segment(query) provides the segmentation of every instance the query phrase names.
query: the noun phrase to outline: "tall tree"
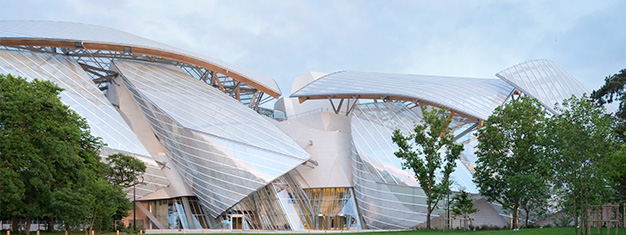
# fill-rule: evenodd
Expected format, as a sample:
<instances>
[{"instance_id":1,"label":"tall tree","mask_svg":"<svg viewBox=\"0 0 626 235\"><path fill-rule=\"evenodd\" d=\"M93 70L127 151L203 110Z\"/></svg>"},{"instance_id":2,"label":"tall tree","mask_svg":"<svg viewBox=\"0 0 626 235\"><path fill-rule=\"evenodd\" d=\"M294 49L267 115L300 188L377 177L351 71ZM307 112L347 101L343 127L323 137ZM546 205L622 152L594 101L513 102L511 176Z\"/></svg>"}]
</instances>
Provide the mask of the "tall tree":
<instances>
[{"instance_id":1,"label":"tall tree","mask_svg":"<svg viewBox=\"0 0 626 235\"><path fill-rule=\"evenodd\" d=\"M86 121L67 106L61 103L59 93L63 90L51 82L36 80L29 82L25 79L8 75L0 75L0 152L0 156L3 160L1 174L11 177L6 179L0 179L0 187L8 190L1 190L0 200L4 201L11 198L18 199L10 202L18 207L3 206L11 216L26 218L26 235L30 233L30 223L35 216L53 215L56 213L44 210L51 208L49 204L54 193L58 190L65 189L74 182L82 182L93 178L94 173L103 166L99 161L99 152L102 142L91 135Z\"/></svg>"},{"instance_id":2,"label":"tall tree","mask_svg":"<svg viewBox=\"0 0 626 235\"><path fill-rule=\"evenodd\" d=\"M451 118L452 113L448 113L443 107L441 108L423 109L423 124L416 124L414 127L414 133L404 136L398 128L393 132L392 141L398 145L399 150L394 153L397 157L404 160L402 165L403 169L412 169L426 195L427 199L427 228L431 229L431 214L437 207L439 201L450 192L451 181L450 176L456 166L456 161L463 150L463 146L458 144L453 143L453 136L448 128ZM438 173L442 174L442 179L438 182L436 179Z\"/></svg>"},{"instance_id":3,"label":"tall tree","mask_svg":"<svg viewBox=\"0 0 626 235\"><path fill-rule=\"evenodd\" d=\"M593 91L590 97L596 102L601 105L614 102L619 100L619 108L616 113L617 121L615 126L615 130L618 137L624 142L626 142L626 95L625 97L626 89L626 69L622 69L619 73L609 76L605 78L605 84L597 90Z\"/></svg>"},{"instance_id":4,"label":"tall tree","mask_svg":"<svg viewBox=\"0 0 626 235\"><path fill-rule=\"evenodd\" d=\"M606 167L614 153L618 150L618 145L612 128L613 120L610 116L606 115L604 107L599 107L590 102L587 96L577 98L573 96L557 107L558 114L551 118L548 123L548 136L546 145L550 162L553 167L555 179L553 183L565 193L561 197L567 210L574 215L576 224L580 216L581 234L586 233L586 229L581 229L589 225L586 210L593 205L605 203L610 193L610 187ZM578 235L578 228L574 229Z\"/></svg>"},{"instance_id":5,"label":"tall tree","mask_svg":"<svg viewBox=\"0 0 626 235\"><path fill-rule=\"evenodd\" d=\"M505 105L497 108L484 124L483 128L479 129L477 134L478 142L476 154L478 158L473 180L478 186L480 194L486 197L488 201L499 203L513 215L513 228L518 228L519 209L530 210L530 206L543 200L547 200L549 188L548 180L549 176L549 168L543 156L542 145L546 114L541 104L535 99L524 96L513 100Z\"/></svg>"}]
</instances>

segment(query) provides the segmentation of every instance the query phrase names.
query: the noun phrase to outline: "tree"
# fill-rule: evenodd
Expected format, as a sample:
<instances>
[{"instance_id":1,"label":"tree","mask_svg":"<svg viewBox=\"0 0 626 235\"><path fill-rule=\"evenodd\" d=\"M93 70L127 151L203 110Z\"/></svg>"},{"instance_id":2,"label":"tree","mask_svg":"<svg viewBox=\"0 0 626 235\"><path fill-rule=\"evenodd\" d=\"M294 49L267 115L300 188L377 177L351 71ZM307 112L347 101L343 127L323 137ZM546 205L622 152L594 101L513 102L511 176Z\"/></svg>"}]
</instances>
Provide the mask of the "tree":
<instances>
[{"instance_id":1,"label":"tree","mask_svg":"<svg viewBox=\"0 0 626 235\"><path fill-rule=\"evenodd\" d=\"M619 151L615 152L608 160L605 171L606 172L611 186L612 186L613 190L612 200L615 202L622 202L626 201L626 146L622 145Z\"/></svg>"},{"instance_id":2,"label":"tree","mask_svg":"<svg viewBox=\"0 0 626 235\"><path fill-rule=\"evenodd\" d=\"M609 76L605 78L605 84L597 90L593 91L590 96L595 102L601 105L614 102L615 101L619 101L619 108L616 113L617 121L615 127L615 131L618 137L620 137L623 142L626 142L626 96L624 96L626 92L626 69L622 69L619 73Z\"/></svg>"},{"instance_id":3,"label":"tree","mask_svg":"<svg viewBox=\"0 0 626 235\"><path fill-rule=\"evenodd\" d=\"M115 186L120 186L128 188L136 185L141 182L137 179L146 171L146 165L140 160L136 158L120 153L115 153L117 154L112 154L106 157L106 161L108 162L108 168L107 177L110 182Z\"/></svg>"},{"instance_id":4,"label":"tree","mask_svg":"<svg viewBox=\"0 0 626 235\"><path fill-rule=\"evenodd\" d=\"M62 221L66 231L71 232L72 229L77 227L81 224L85 224L90 213L90 206L89 202L93 199L92 195L85 188L78 185L67 185L67 186L59 189L52 193L50 200L50 208L56 212L56 217Z\"/></svg>"},{"instance_id":5,"label":"tree","mask_svg":"<svg viewBox=\"0 0 626 235\"><path fill-rule=\"evenodd\" d=\"M547 199L549 190L549 168L543 156L542 145L546 114L541 104L535 99L528 97L520 97L503 106L496 108L492 115L485 122L483 128L479 129L477 134L478 142L476 154L478 158L473 181L477 184L480 194L486 197L489 202L495 201L501 204L504 208L512 213L514 223L512 228L519 228L517 223L520 209L528 211L533 208L531 206ZM526 213L526 224L528 220L528 213Z\"/></svg>"},{"instance_id":6,"label":"tree","mask_svg":"<svg viewBox=\"0 0 626 235\"><path fill-rule=\"evenodd\" d=\"M30 233L30 223L35 216L66 216L59 213L59 208L52 205L52 199L59 205L68 205L76 202L70 193L73 188L97 177L97 172L102 170L99 154L102 143L99 139L91 135L86 120L61 102L59 93L63 90L50 81L33 80L29 82L22 78L9 75L0 75L0 156L3 160L0 171L4 177L0 178L0 202L3 209L0 213L27 219L25 234ZM63 204L61 200L71 200Z\"/></svg>"},{"instance_id":7,"label":"tree","mask_svg":"<svg viewBox=\"0 0 626 235\"><path fill-rule=\"evenodd\" d=\"M103 226L110 226L114 220L118 220L128 215L128 211L131 207L130 200L126 197L126 193L122 190L122 186L112 186L111 183L103 178L99 178L94 181L90 187L91 190L89 194L91 195L89 202L88 201L89 209L88 222L90 230L99 229L97 230L102 231Z\"/></svg>"},{"instance_id":8,"label":"tree","mask_svg":"<svg viewBox=\"0 0 626 235\"><path fill-rule=\"evenodd\" d=\"M551 118L548 123L548 136L546 146L550 162L554 170L554 185L565 194L560 197L566 210L574 215L576 228L578 224L578 218L580 217L581 234L585 231L584 227L588 226L587 209L594 205L605 203L610 195L610 180L606 170L611 158L618 149L618 143L612 128L613 118L605 113L604 107L597 106L590 102L586 96L578 98L572 96L557 107L558 114ZM574 229L578 235L578 228Z\"/></svg>"},{"instance_id":9,"label":"tree","mask_svg":"<svg viewBox=\"0 0 626 235\"><path fill-rule=\"evenodd\" d=\"M430 110L423 109L423 125L415 124L413 134L404 136L398 128L393 132L392 141L398 145L399 149L393 154L397 157L404 160L402 164L403 169L411 169L414 173L426 195L427 199L427 228L431 229L431 214L436 207L440 199L449 193L451 184L450 175L456 166L456 161L463 150L463 146L458 144L453 144L453 136L448 128L451 119L449 117L452 113L448 114L444 108L434 108ZM437 183L436 176L441 170L442 180ZM442 158L442 151L446 153Z\"/></svg>"},{"instance_id":10,"label":"tree","mask_svg":"<svg viewBox=\"0 0 626 235\"><path fill-rule=\"evenodd\" d=\"M451 211L453 215L453 218L460 216L466 221L469 221L471 225L471 223L474 219L469 216L469 215L474 213L478 211L478 209L474 208L473 202L469 195L470 194L465 191L461 191L461 192L455 195L452 200L452 207Z\"/></svg>"}]
</instances>

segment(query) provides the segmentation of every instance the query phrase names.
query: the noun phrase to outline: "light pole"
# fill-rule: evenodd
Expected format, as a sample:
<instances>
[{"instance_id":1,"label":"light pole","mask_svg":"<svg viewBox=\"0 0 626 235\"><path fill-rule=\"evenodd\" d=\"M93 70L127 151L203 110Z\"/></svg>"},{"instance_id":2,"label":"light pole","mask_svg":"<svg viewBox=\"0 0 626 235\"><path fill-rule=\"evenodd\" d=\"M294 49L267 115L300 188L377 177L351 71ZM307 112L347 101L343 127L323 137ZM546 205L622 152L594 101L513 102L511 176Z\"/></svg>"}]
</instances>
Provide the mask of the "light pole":
<instances>
[{"instance_id":1,"label":"light pole","mask_svg":"<svg viewBox=\"0 0 626 235\"><path fill-rule=\"evenodd\" d=\"M450 190L448 187L447 194L447 213L446 228L450 229L448 228L452 227L450 225L450 204L449 206L450 200Z\"/></svg>"},{"instance_id":2,"label":"light pole","mask_svg":"<svg viewBox=\"0 0 626 235\"><path fill-rule=\"evenodd\" d=\"M136 181L133 185L133 233L136 233L136 191L135 187L136 185Z\"/></svg>"}]
</instances>

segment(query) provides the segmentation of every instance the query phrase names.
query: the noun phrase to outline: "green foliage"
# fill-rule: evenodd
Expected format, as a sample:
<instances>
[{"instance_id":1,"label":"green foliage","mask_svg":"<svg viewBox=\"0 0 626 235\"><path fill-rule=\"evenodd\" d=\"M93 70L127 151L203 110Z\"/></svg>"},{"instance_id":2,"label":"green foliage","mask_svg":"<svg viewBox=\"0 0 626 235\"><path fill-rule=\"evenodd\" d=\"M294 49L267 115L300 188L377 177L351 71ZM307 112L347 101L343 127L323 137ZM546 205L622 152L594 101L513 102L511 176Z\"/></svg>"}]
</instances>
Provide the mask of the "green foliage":
<instances>
[{"instance_id":1,"label":"green foliage","mask_svg":"<svg viewBox=\"0 0 626 235\"><path fill-rule=\"evenodd\" d=\"M430 110L423 109L424 125L415 124L414 129L414 133L405 137L397 128L393 133L392 140L399 146L399 150L393 154L397 157L404 160L402 164L403 169L412 169L421 187L425 192L427 199L427 228L430 228L430 216L441 198L449 193L451 184L449 177L456 166L455 161L463 150L463 146L452 142L453 137L448 128L449 122L448 116L444 108L434 108ZM439 182L436 181L436 175L439 170L444 178ZM442 150L444 150L445 156L442 156Z\"/></svg>"},{"instance_id":2,"label":"green foliage","mask_svg":"<svg viewBox=\"0 0 626 235\"><path fill-rule=\"evenodd\" d=\"M0 186L9 190L2 190L2 201L13 198L10 203L16 207L6 206L6 212L1 212L12 216L25 217L29 224L32 217L48 216L47 210L51 195L57 190L64 188L72 182L78 182L90 179L90 172L81 170L86 168L97 169L99 161L98 152L102 143L96 138L90 135L88 126L85 120L67 106L62 104L58 94L63 90L51 82L36 80L29 82L19 77L0 75L0 120L1 124L0 145L0 151L3 161L2 174L11 178L11 183L3 179ZM26 233L30 233L28 223Z\"/></svg>"},{"instance_id":3,"label":"green foliage","mask_svg":"<svg viewBox=\"0 0 626 235\"><path fill-rule=\"evenodd\" d=\"M112 154L106 157L106 161L108 162L108 166L107 178L113 185L117 186L121 186L127 188L134 186L140 182L139 177L144 173L146 169L146 165L140 160L136 158L120 153L115 153L117 154Z\"/></svg>"},{"instance_id":4,"label":"green foliage","mask_svg":"<svg viewBox=\"0 0 626 235\"><path fill-rule=\"evenodd\" d=\"M29 82L25 79L8 75L0 75L0 160L0 217L24 218L28 221L26 226L28 235L32 218L57 218L64 221L67 230L79 224L89 224L92 229L103 224L111 224L113 219L118 219L126 213L131 204L120 186L115 186L104 177L128 179L117 174L120 173L100 161L99 151L103 144L100 139L91 135L86 120L61 102L59 93L63 90L51 82L36 80ZM136 172L145 172L145 165L141 163L133 166ZM121 156L125 162L134 162ZM116 181L112 183L126 183L123 181Z\"/></svg>"},{"instance_id":5,"label":"green foliage","mask_svg":"<svg viewBox=\"0 0 626 235\"><path fill-rule=\"evenodd\" d=\"M89 201L91 201L93 197L84 187L69 185L59 189L52 193L50 200L50 208L56 212L56 217L64 222L65 230L69 231L86 222L87 216L89 216Z\"/></svg>"},{"instance_id":6,"label":"green foliage","mask_svg":"<svg viewBox=\"0 0 626 235\"><path fill-rule=\"evenodd\" d=\"M497 201L513 214L514 220L518 220L519 208L528 211L545 202L549 194L549 166L545 160L542 145L546 114L541 104L535 99L527 97L520 97L520 99L514 100L504 106L498 107L484 124L484 128L478 130L478 142L476 154L478 158L474 176L474 181L478 186L480 194L484 196L490 201Z\"/></svg>"},{"instance_id":7,"label":"green foliage","mask_svg":"<svg viewBox=\"0 0 626 235\"><path fill-rule=\"evenodd\" d=\"M605 171L607 174L608 179L613 191L612 199L616 202L626 202L626 146L622 145L619 151L612 154L612 156L607 159L607 163L605 166Z\"/></svg>"},{"instance_id":8,"label":"green foliage","mask_svg":"<svg viewBox=\"0 0 626 235\"><path fill-rule=\"evenodd\" d=\"M455 195L452 200L452 206L451 210L452 214L452 217L456 219L458 216L462 216L464 220L470 221L470 225L474 219L469 216L469 215L474 213L478 211L478 209L473 207L473 201L470 197L469 193L465 191L461 191L461 192Z\"/></svg>"},{"instance_id":9,"label":"green foliage","mask_svg":"<svg viewBox=\"0 0 626 235\"><path fill-rule=\"evenodd\" d=\"M611 116L606 115L603 107L599 107L590 102L587 97L576 98L574 96L564 101L557 110L561 113L551 118L548 124L548 132L546 146L551 165L553 166L554 184L562 194L561 199L566 210L575 215L575 222L579 215L583 222L587 221L585 210L591 206L605 203L609 199L611 187L607 168L615 151L618 150L618 143L612 128L613 120Z\"/></svg>"},{"instance_id":10,"label":"green foliage","mask_svg":"<svg viewBox=\"0 0 626 235\"><path fill-rule=\"evenodd\" d=\"M593 91L590 97L596 102L601 105L614 102L615 101L619 101L619 108L616 113L617 121L615 127L616 134L623 140L621 141L626 141L626 98L624 95L626 91L626 69L622 69L619 73L609 76L605 78L605 84L597 90Z\"/></svg>"}]
</instances>

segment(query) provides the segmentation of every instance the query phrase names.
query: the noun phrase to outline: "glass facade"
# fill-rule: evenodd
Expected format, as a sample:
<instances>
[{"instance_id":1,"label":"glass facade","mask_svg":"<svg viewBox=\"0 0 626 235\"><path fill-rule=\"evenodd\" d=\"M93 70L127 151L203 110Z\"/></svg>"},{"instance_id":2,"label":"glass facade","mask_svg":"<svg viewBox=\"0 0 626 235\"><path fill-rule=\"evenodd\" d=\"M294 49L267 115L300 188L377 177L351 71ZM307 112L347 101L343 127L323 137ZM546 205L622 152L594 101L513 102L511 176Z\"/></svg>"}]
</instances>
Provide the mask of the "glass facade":
<instances>
[{"instance_id":1,"label":"glass facade","mask_svg":"<svg viewBox=\"0 0 626 235\"><path fill-rule=\"evenodd\" d=\"M402 161L393 154L398 148L396 144L392 142L392 132L397 128L406 134L412 132L415 123L419 123L423 120L420 105L409 109L405 104L398 102L379 102L358 105L352 113L351 124L353 146L353 180L355 192L360 211L367 228L379 229L388 228L402 229L417 225L426 221L426 197L411 169L402 170ZM467 190L471 192L477 191L476 187L472 181L472 174L468 167L473 165L469 162L458 160L456 168L450 178L454 181L453 190ZM451 132L456 134L455 139L461 140L471 133L471 128L477 126L476 121L459 115L454 115L448 128ZM442 211L434 210L433 215L437 215ZM466 151L461 158L466 159Z\"/></svg>"},{"instance_id":2,"label":"glass facade","mask_svg":"<svg viewBox=\"0 0 626 235\"><path fill-rule=\"evenodd\" d=\"M176 67L138 62L116 61L114 66L122 75L126 84L148 121L153 131L185 181L206 207L210 215L215 218L244 198L302 163L310 157L306 152L268 120L224 94L202 82L187 75Z\"/></svg>"},{"instance_id":3,"label":"glass facade","mask_svg":"<svg viewBox=\"0 0 626 235\"><path fill-rule=\"evenodd\" d=\"M209 218L202 208L199 201L194 197L190 197L182 198L177 198L160 200L146 201L141 202L158 221L158 222L164 226L164 229L191 229L190 223L192 223L196 229L205 228L209 228ZM148 229L157 229L158 227L153 221ZM187 200L189 207L185 210L184 200ZM191 221L188 221L190 217Z\"/></svg>"},{"instance_id":4,"label":"glass facade","mask_svg":"<svg viewBox=\"0 0 626 235\"><path fill-rule=\"evenodd\" d=\"M315 221L314 229L323 230L341 230L358 229L362 228L354 196L352 192L352 188L313 188L304 190L310 200L314 215Z\"/></svg>"},{"instance_id":5,"label":"glass facade","mask_svg":"<svg viewBox=\"0 0 626 235\"><path fill-rule=\"evenodd\" d=\"M296 230L312 229L314 222L311 206L305 193L300 187L298 183L292 179L292 177L286 174L264 187L251 194L221 216L223 219L222 228L232 228L232 216L241 215L244 221L244 229L283 230L291 229Z\"/></svg>"}]
</instances>

